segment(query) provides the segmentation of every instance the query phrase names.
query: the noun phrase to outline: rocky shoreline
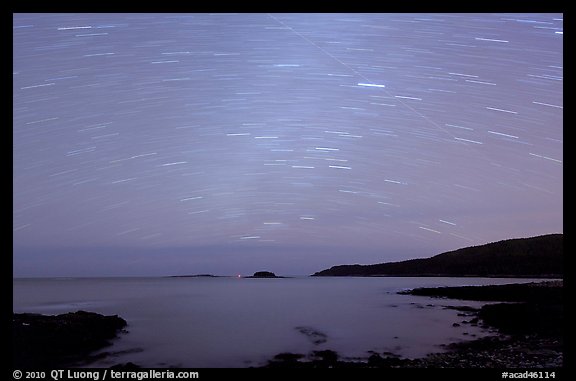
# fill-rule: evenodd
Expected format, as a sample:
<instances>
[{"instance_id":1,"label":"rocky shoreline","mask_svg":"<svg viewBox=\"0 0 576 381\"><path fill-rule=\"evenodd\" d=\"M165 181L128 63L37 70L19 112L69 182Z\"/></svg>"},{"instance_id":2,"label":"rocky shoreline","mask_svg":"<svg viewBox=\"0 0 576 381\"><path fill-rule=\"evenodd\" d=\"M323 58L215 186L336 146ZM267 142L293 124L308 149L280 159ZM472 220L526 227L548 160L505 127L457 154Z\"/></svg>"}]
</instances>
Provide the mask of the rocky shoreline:
<instances>
[{"instance_id":1,"label":"rocky shoreline","mask_svg":"<svg viewBox=\"0 0 576 381\"><path fill-rule=\"evenodd\" d=\"M424 358L414 359L404 359L391 354L380 354L374 353L366 359L353 361L340 359L336 352L328 350L314 352L307 356L300 354L283 353L276 356L264 367L269 368L465 368L544 369L555 369L563 367L562 344L562 339L537 335L526 335L524 336L491 336L468 342L447 345L448 352L430 354Z\"/></svg>"},{"instance_id":2,"label":"rocky shoreline","mask_svg":"<svg viewBox=\"0 0 576 381\"><path fill-rule=\"evenodd\" d=\"M461 324L481 325L488 328L495 328L499 334L465 342L445 345L446 352L430 354L424 358L414 359L404 359L390 353L373 353L366 359L352 361L340 359L337 353L329 350L312 352L308 355L285 353L276 356L264 367L273 368L495 368L517 369L538 368L547 369L563 367L563 281L548 281L535 283L488 286L421 288L400 292L404 294L453 299L507 302L509 303L489 303L478 309L467 307L450 307L467 313L458 314L467 317Z\"/></svg>"},{"instance_id":3,"label":"rocky shoreline","mask_svg":"<svg viewBox=\"0 0 576 381\"><path fill-rule=\"evenodd\" d=\"M13 349L13 364L14 368L67 367L78 364L91 358L93 352L111 345L111 341L127 326L127 321L117 316L105 316L92 312L79 311L72 313L68 313L54 316L28 313L13 314L12 327Z\"/></svg>"}]
</instances>

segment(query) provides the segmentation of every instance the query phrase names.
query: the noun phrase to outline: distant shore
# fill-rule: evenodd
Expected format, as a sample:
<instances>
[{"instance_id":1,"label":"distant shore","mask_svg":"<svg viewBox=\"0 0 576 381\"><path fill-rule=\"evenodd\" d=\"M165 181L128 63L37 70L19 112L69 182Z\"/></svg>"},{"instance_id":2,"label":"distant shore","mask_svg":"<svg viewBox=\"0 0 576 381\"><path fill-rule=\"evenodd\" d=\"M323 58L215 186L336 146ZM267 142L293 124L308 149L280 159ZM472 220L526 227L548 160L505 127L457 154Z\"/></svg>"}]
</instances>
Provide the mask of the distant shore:
<instances>
[{"instance_id":1,"label":"distant shore","mask_svg":"<svg viewBox=\"0 0 576 381\"><path fill-rule=\"evenodd\" d=\"M367 265L354 264L350 265L339 265L317 272L312 276L408 276L427 277L431 276L458 277L510 277L533 278L562 278L564 264L563 255L563 234L548 234L541 236L511 239L474 246L467 247L443 253L427 258L411 259L398 262L390 262Z\"/></svg>"}]
</instances>

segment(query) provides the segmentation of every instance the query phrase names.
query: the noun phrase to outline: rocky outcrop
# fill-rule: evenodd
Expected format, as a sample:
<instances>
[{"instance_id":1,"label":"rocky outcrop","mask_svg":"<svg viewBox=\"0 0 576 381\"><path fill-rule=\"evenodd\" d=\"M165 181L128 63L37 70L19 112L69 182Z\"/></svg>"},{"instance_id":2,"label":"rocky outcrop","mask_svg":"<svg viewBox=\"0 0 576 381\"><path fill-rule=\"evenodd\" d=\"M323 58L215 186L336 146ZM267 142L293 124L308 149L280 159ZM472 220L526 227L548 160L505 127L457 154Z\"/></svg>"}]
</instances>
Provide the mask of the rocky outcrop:
<instances>
[{"instance_id":1,"label":"rocky outcrop","mask_svg":"<svg viewBox=\"0 0 576 381\"><path fill-rule=\"evenodd\" d=\"M496 328L506 334L542 334L556 336L562 335L563 319L563 281L549 281L547 282L535 282L520 284L454 287L420 288L400 292L400 294L406 294L435 297L445 297L454 299L496 302L514 302L512 303L500 303L483 305L478 314L478 318L488 325Z\"/></svg>"},{"instance_id":2,"label":"rocky outcrop","mask_svg":"<svg viewBox=\"0 0 576 381\"><path fill-rule=\"evenodd\" d=\"M398 292L401 294L407 294L421 296L442 297L454 299L484 301L498 301L552 303L561 303L563 299L563 292L562 281L546 281L544 282L537 282L497 285L475 286L447 287L427 288L417 288L410 290Z\"/></svg>"},{"instance_id":3,"label":"rocky outcrop","mask_svg":"<svg viewBox=\"0 0 576 381\"><path fill-rule=\"evenodd\" d=\"M13 314L12 328L13 342L13 367L18 368L49 367L62 367L71 366L84 359L92 352L108 346L121 330L127 326L127 321L117 316L106 316L90 312L78 311L73 313L69 313L53 316L27 313Z\"/></svg>"}]
</instances>

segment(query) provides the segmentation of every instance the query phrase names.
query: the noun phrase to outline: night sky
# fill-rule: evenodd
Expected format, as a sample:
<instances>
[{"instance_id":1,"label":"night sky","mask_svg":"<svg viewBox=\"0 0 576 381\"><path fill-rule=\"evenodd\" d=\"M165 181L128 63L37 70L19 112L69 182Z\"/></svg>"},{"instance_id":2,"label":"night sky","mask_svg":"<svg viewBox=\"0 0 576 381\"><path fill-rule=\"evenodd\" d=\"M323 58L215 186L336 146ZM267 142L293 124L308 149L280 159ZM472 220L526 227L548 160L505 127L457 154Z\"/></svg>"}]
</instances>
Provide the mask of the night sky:
<instances>
[{"instance_id":1,"label":"night sky","mask_svg":"<svg viewBox=\"0 0 576 381\"><path fill-rule=\"evenodd\" d=\"M159 275L205 273L232 274L269 270L282 274L309 274L340 263L374 263L431 256L449 250L506 239L563 232L563 15L557 14L15 14L13 29L13 231L15 276Z\"/></svg>"}]
</instances>

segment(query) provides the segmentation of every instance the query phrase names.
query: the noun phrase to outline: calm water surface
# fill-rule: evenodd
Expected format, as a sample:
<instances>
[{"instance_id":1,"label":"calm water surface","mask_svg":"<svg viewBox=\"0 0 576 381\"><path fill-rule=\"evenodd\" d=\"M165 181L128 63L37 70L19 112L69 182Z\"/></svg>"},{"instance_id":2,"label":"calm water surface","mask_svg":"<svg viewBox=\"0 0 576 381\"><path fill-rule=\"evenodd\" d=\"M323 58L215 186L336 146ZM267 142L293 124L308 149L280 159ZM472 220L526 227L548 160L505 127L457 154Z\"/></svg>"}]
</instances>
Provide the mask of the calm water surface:
<instances>
[{"instance_id":1,"label":"calm water surface","mask_svg":"<svg viewBox=\"0 0 576 381\"><path fill-rule=\"evenodd\" d=\"M53 314L82 310L123 317L128 323L128 332L115 341L113 347L105 349L117 354L92 364L96 367L131 361L144 367L244 367L261 365L280 352L307 353L316 350L332 349L347 358L367 358L370 351L395 353L404 357L418 357L442 350L441 344L471 339L490 333L468 325L451 326L466 319L445 306L480 306L485 303L413 296L396 294L401 290L418 287L426 287L521 283L534 281L530 279L445 278L408 278L302 277L279 279L243 279L223 278L82 278L60 279L14 279L13 311ZM320 332L325 341L319 344L304 332Z\"/></svg>"}]
</instances>

